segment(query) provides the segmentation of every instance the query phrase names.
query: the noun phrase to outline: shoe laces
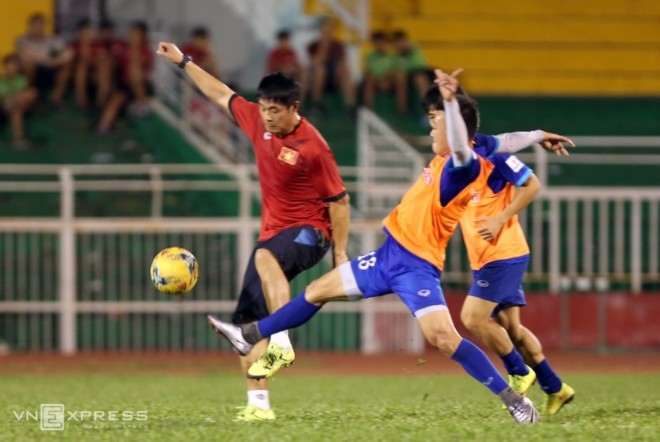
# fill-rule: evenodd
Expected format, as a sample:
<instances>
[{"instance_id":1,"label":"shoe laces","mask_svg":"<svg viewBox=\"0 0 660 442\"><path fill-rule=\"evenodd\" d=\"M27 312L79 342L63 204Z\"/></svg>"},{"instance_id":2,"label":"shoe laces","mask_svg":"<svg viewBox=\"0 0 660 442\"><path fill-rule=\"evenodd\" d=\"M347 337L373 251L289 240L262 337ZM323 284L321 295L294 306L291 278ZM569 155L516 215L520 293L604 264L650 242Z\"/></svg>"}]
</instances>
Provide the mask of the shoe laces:
<instances>
[{"instance_id":1,"label":"shoe laces","mask_svg":"<svg viewBox=\"0 0 660 442\"><path fill-rule=\"evenodd\" d=\"M278 358L279 360L279 355L278 355L274 352L267 351L265 355L264 356L265 365L268 367L272 367L276 361Z\"/></svg>"},{"instance_id":2,"label":"shoe laces","mask_svg":"<svg viewBox=\"0 0 660 442\"><path fill-rule=\"evenodd\" d=\"M514 418L518 421L528 420L531 419L531 414L528 409L528 408L523 400L520 400L509 406L509 411Z\"/></svg>"}]
</instances>

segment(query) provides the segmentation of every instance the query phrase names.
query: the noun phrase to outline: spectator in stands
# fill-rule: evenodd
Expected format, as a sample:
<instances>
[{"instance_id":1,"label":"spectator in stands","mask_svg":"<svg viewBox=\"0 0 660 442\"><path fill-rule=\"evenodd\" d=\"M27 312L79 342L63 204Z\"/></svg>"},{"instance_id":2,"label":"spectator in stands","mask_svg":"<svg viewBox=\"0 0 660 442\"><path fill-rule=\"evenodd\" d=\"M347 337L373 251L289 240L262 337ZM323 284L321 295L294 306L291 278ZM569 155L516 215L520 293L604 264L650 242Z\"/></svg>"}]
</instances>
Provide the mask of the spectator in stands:
<instances>
[{"instance_id":1,"label":"spectator in stands","mask_svg":"<svg viewBox=\"0 0 660 442\"><path fill-rule=\"evenodd\" d=\"M42 92L54 86L52 98L53 103L60 104L64 96L70 73L69 68L73 53L59 37L46 35L46 16L40 12L29 17L27 33L17 39L16 47L24 69L32 85L36 86L38 90Z\"/></svg>"},{"instance_id":2,"label":"spectator in stands","mask_svg":"<svg viewBox=\"0 0 660 442\"><path fill-rule=\"evenodd\" d=\"M269 53L267 62L266 75L275 72L280 72L296 80L300 86L300 91L301 97L304 97L306 92L306 73L301 64L295 51L291 45L289 30L283 30L277 33L277 44Z\"/></svg>"},{"instance_id":3,"label":"spectator in stands","mask_svg":"<svg viewBox=\"0 0 660 442\"><path fill-rule=\"evenodd\" d=\"M99 82L104 85L108 85L108 91L102 91L97 95L98 103L96 104L104 105L107 101L115 85L115 81L118 76L119 64L119 60L124 52L128 43L115 35L115 25L111 20L105 19L100 22L98 38L102 48L99 70Z\"/></svg>"},{"instance_id":4,"label":"spectator in stands","mask_svg":"<svg viewBox=\"0 0 660 442\"><path fill-rule=\"evenodd\" d=\"M398 68L416 88L420 97L423 98L431 83L433 76L433 71L429 67L417 44L410 42L405 31L401 30L393 31L392 37L396 55Z\"/></svg>"},{"instance_id":5,"label":"spectator in stands","mask_svg":"<svg viewBox=\"0 0 660 442\"><path fill-rule=\"evenodd\" d=\"M83 19L78 22L76 39L70 44L73 51L72 69L74 80L74 91L77 104L82 108L87 108L89 103L89 93L91 88L95 88L97 96L96 101L99 106L107 97L110 91L111 83L111 76L106 72L101 71L110 69L106 58L103 53L103 45L101 41L95 38L94 32L88 19Z\"/></svg>"},{"instance_id":6,"label":"spectator in stands","mask_svg":"<svg viewBox=\"0 0 660 442\"><path fill-rule=\"evenodd\" d=\"M374 99L376 92L394 92L396 97L397 109L401 114L407 114L407 86L406 75L397 69L397 60L393 54L388 50L388 35L381 31L372 32L371 39L373 49L365 55L364 65L363 100L365 106L371 109L374 104Z\"/></svg>"},{"instance_id":7,"label":"spectator in stands","mask_svg":"<svg viewBox=\"0 0 660 442\"><path fill-rule=\"evenodd\" d=\"M220 77L220 68L218 60L213 51L209 31L203 27L196 27L191 33L189 42L183 46L183 52L191 56L195 63L207 72L219 79Z\"/></svg>"},{"instance_id":8,"label":"spectator in stands","mask_svg":"<svg viewBox=\"0 0 660 442\"><path fill-rule=\"evenodd\" d=\"M138 21L132 24L128 42L116 45L114 56L117 67L115 80L116 86L105 106L98 128L99 133L107 133L114 123L119 113L126 103L131 103L131 112L138 117L143 117L149 114L150 110L148 100L148 96L151 91L150 75L153 63L153 53L148 40L148 29L146 23Z\"/></svg>"},{"instance_id":9,"label":"spectator in stands","mask_svg":"<svg viewBox=\"0 0 660 442\"><path fill-rule=\"evenodd\" d=\"M120 52L122 47L127 43L115 35L115 27L114 23L110 20L105 19L100 22L99 28L99 32L98 39L102 46L108 53L113 54Z\"/></svg>"},{"instance_id":10,"label":"spectator in stands","mask_svg":"<svg viewBox=\"0 0 660 442\"><path fill-rule=\"evenodd\" d=\"M24 128L24 114L37 102L38 94L36 88L30 86L27 76L21 72L21 64L20 57L15 52L3 58L3 67L4 75L0 77L0 102L3 113L6 114L10 122L13 138L14 146L19 149L24 149L30 146L25 137Z\"/></svg>"},{"instance_id":11,"label":"spectator in stands","mask_svg":"<svg viewBox=\"0 0 660 442\"><path fill-rule=\"evenodd\" d=\"M319 39L308 46L308 52L311 62L311 73L312 83L311 97L313 109L323 111L322 99L325 91L335 89L339 86L344 98L345 105L351 110L355 108L355 89L352 77L348 67L346 52L343 43L335 40L333 35L334 29L332 19L325 18L321 21L319 29L320 33Z\"/></svg>"}]
</instances>

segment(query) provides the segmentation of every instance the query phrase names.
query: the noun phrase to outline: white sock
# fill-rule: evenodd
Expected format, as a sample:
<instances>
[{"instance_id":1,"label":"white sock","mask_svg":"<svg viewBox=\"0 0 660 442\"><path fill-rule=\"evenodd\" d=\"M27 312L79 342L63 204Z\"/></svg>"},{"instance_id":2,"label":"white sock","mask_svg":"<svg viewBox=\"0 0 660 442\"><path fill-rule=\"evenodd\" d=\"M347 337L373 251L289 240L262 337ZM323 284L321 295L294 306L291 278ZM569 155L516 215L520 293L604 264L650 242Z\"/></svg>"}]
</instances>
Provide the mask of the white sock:
<instances>
[{"instance_id":1,"label":"white sock","mask_svg":"<svg viewBox=\"0 0 660 442\"><path fill-rule=\"evenodd\" d=\"M248 401L248 405L254 405L261 409L266 410L270 410L269 395L269 390L247 390Z\"/></svg>"},{"instance_id":2,"label":"white sock","mask_svg":"<svg viewBox=\"0 0 660 442\"><path fill-rule=\"evenodd\" d=\"M270 341L280 346L285 350L289 350L293 347L289 338L288 330L285 330L274 334L270 336Z\"/></svg>"}]
</instances>

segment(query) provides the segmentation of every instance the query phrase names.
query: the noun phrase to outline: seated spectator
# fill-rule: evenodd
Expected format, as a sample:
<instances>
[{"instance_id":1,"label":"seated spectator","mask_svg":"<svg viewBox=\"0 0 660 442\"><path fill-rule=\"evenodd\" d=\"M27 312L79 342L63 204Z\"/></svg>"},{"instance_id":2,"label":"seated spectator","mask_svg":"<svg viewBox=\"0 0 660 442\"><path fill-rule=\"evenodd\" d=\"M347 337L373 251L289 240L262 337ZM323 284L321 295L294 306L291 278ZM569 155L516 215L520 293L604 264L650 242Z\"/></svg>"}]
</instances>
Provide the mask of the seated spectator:
<instances>
[{"instance_id":1,"label":"seated spectator","mask_svg":"<svg viewBox=\"0 0 660 442\"><path fill-rule=\"evenodd\" d=\"M423 97L426 91L431 84L433 74L420 50L418 45L409 41L405 31L398 30L393 32L392 37L397 59L398 69L407 76L408 80L414 85L418 92L420 97Z\"/></svg>"},{"instance_id":2,"label":"seated spectator","mask_svg":"<svg viewBox=\"0 0 660 442\"><path fill-rule=\"evenodd\" d=\"M185 44L182 50L184 54L190 55L195 63L207 72L217 78L220 78L220 69L218 61L212 49L210 35L207 29L202 27L194 28L191 33L189 42Z\"/></svg>"},{"instance_id":3,"label":"seated spectator","mask_svg":"<svg viewBox=\"0 0 660 442\"><path fill-rule=\"evenodd\" d=\"M347 61L344 45L333 38L333 24L331 20L326 18L321 21L319 29L320 33L319 39L308 46L308 53L311 63L312 88L311 92L312 106L321 110L324 91L336 89L338 85L343 93L345 105L350 109L355 109L355 89Z\"/></svg>"},{"instance_id":4,"label":"seated spectator","mask_svg":"<svg viewBox=\"0 0 660 442\"><path fill-rule=\"evenodd\" d=\"M111 77L101 72L104 69L108 69L105 59L102 54L103 48L102 42L96 39L88 19L82 19L77 26L77 32L76 39L70 44L73 51L72 69L74 76L74 88L76 101L79 106L83 108L87 108L89 103L89 93L91 88L96 89L97 98L96 101L99 106L107 97L109 93L111 85Z\"/></svg>"},{"instance_id":5,"label":"seated spectator","mask_svg":"<svg viewBox=\"0 0 660 442\"><path fill-rule=\"evenodd\" d=\"M115 34L115 26L113 22L107 19L100 22L99 29L98 40L104 50L111 54L116 54L122 51L122 48L126 45L126 41L117 37Z\"/></svg>"},{"instance_id":6,"label":"seated spectator","mask_svg":"<svg viewBox=\"0 0 660 442\"><path fill-rule=\"evenodd\" d=\"M103 106L107 101L114 87L116 77L118 77L119 66L119 60L124 52L128 43L115 35L115 26L112 21L105 19L100 22L98 39L101 46L101 50L99 64L99 85L107 85L108 90L100 89L97 95L97 105Z\"/></svg>"},{"instance_id":7,"label":"seated spectator","mask_svg":"<svg viewBox=\"0 0 660 442\"><path fill-rule=\"evenodd\" d=\"M407 85L406 76L396 68L397 59L387 50L388 39L386 34L380 31L372 32L371 39L373 48L370 52L366 54L364 61L364 72L363 95L364 105L373 110L374 100L376 92L395 92L397 106L397 110L402 114L407 114Z\"/></svg>"},{"instance_id":8,"label":"seated spectator","mask_svg":"<svg viewBox=\"0 0 660 442\"><path fill-rule=\"evenodd\" d=\"M290 31L284 30L277 33L277 44L269 53L267 61L266 74L276 72L280 72L294 79L299 83L301 90L300 92L301 98L305 96L306 88L306 78L305 71L302 66L295 51L291 45L290 36Z\"/></svg>"},{"instance_id":9,"label":"seated spectator","mask_svg":"<svg viewBox=\"0 0 660 442\"><path fill-rule=\"evenodd\" d=\"M132 112L135 116L142 117L147 115L150 111L148 100L148 95L151 90L150 76L153 63L153 52L148 40L146 23L139 21L133 23L130 29L128 42L117 46L113 55L117 66L115 82L117 87L112 93L103 111L98 128L99 133L107 133L114 123L119 113L126 103L131 102Z\"/></svg>"},{"instance_id":10,"label":"seated spectator","mask_svg":"<svg viewBox=\"0 0 660 442\"><path fill-rule=\"evenodd\" d=\"M9 119L12 131L13 141L16 148L22 149L26 148L30 145L25 137L23 122L25 114L29 109L37 101L38 95L36 88L30 86L26 75L21 72L21 65L19 56L14 53L3 58L3 67L4 75L0 77L0 100L2 111Z\"/></svg>"},{"instance_id":11,"label":"seated spectator","mask_svg":"<svg viewBox=\"0 0 660 442\"><path fill-rule=\"evenodd\" d=\"M60 38L46 35L46 17L39 12L29 17L27 33L17 39L16 43L17 51L20 57L22 65L32 85L36 86L38 90L42 92L54 86L52 98L53 103L58 104L62 102L70 74L70 63L73 53Z\"/></svg>"}]
</instances>

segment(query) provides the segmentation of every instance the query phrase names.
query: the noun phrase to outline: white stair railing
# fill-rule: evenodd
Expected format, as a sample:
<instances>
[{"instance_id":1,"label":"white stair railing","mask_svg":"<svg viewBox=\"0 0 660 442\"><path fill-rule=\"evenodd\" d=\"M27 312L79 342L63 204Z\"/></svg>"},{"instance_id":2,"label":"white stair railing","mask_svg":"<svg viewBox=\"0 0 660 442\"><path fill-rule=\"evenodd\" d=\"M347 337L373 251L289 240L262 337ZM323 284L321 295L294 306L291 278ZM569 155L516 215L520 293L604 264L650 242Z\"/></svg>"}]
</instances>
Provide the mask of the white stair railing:
<instances>
[{"instance_id":1,"label":"white stair railing","mask_svg":"<svg viewBox=\"0 0 660 442\"><path fill-rule=\"evenodd\" d=\"M348 29L355 33L361 40L367 40L369 36L370 0L317 0L317 10L320 12L327 12L323 9L326 8L340 19Z\"/></svg>"},{"instance_id":2,"label":"white stair railing","mask_svg":"<svg viewBox=\"0 0 660 442\"><path fill-rule=\"evenodd\" d=\"M397 134L382 120L373 112L365 108L360 108L358 115L358 164L361 171L359 176L360 190L360 196L358 206L361 212L369 216L381 216L389 212L398 202L403 194L422 172L425 162L423 156Z\"/></svg>"}]
</instances>

